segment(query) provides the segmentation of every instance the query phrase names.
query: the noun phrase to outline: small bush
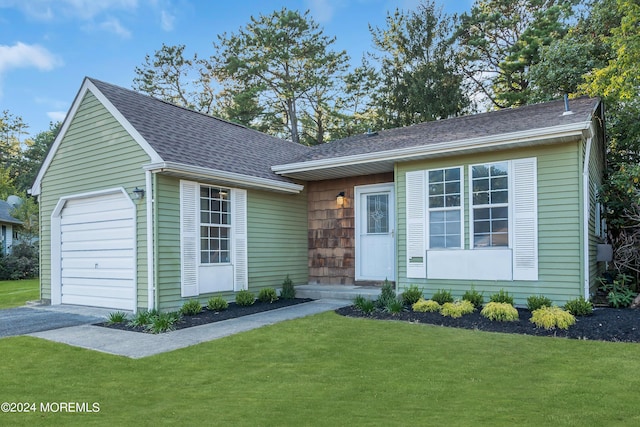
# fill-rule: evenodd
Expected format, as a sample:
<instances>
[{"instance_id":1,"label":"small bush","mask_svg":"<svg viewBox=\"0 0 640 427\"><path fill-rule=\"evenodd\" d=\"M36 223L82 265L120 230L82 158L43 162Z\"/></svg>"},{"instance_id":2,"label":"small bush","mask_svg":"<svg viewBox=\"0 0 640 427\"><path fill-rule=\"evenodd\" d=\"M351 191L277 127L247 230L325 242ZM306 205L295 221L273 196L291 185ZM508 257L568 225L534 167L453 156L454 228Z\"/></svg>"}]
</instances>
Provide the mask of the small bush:
<instances>
[{"instance_id":1,"label":"small bush","mask_svg":"<svg viewBox=\"0 0 640 427\"><path fill-rule=\"evenodd\" d=\"M575 317L570 313L556 306L543 306L543 307L532 312L532 316L530 320L533 323L538 327L541 327L548 330L557 328L562 329L567 329L576 322Z\"/></svg>"},{"instance_id":2,"label":"small bush","mask_svg":"<svg viewBox=\"0 0 640 427\"><path fill-rule=\"evenodd\" d=\"M292 281L289 276L288 274L282 284L281 297L281 298L286 299L294 299L296 295L296 291Z\"/></svg>"},{"instance_id":3,"label":"small bush","mask_svg":"<svg viewBox=\"0 0 640 427\"><path fill-rule=\"evenodd\" d=\"M534 295L527 298L527 308L532 312L543 307L552 307L552 301L548 298L541 295L537 296Z\"/></svg>"},{"instance_id":4,"label":"small bush","mask_svg":"<svg viewBox=\"0 0 640 427\"><path fill-rule=\"evenodd\" d=\"M382 309L386 308L392 301L396 300L396 294L395 290L393 286L386 278L382 287L380 297L377 301L377 306Z\"/></svg>"},{"instance_id":5,"label":"small bush","mask_svg":"<svg viewBox=\"0 0 640 427\"><path fill-rule=\"evenodd\" d=\"M108 315L107 323L109 324L113 324L124 323L127 319L127 314L123 312L117 311L113 312Z\"/></svg>"},{"instance_id":6,"label":"small bush","mask_svg":"<svg viewBox=\"0 0 640 427\"><path fill-rule=\"evenodd\" d=\"M451 291L447 291L447 290L443 289L439 290L432 296L431 300L435 301L441 305L442 305L448 302L454 302L454 299L451 293Z\"/></svg>"},{"instance_id":7,"label":"small bush","mask_svg":"<svg viewBox=\"0 0 640 427\"><path fill-rule=\"evenodd\" d=\"M235 297L235 301L238 306L249 306L254 304L255 300L254 296L253 295L250 291L246 290L242 290L237 293Z\"/></svg>"},{"instance_id":8,"label":"small bush","mask_svg":"<svg viewBox=\"0 0 640 427\"><path fill-rule=\"evenodd\" d=\"M490 302L485 305L481 312L481 315L493 321L516 321L519 317L518 312L512 305L508 303L498 302Z\"/></svg>"},{"instance_id":9,"label":"small bush","mask_svg":"<svg viewBox=\"0 0 640 427\"><path fill-rule=\"evenodd\" d=\"M236 304L237 304L242 307L247 307L253 304L256 300L252 293L246 290L241 290L243 291L239 291L236 295Z\"/></svg>"},{"instance_id":10,"label":"small bush","mask_svg":"<svg viewBox=\"0 0 640 427\"><path fill-rule=\"evenodd\" d=\"M402 298L403 304L407 306L411 306L415 303L421 298L423 294L422 290L415 285L411 285L410 287L405 290L402 294Z\"/></svg>"},{"instance_id":11,"label":"small bush","mask_svg":"<svg viewBox=\"0 0 640 427\"><path fill-rule=\"evenodd\" d=\"M448 302L442 305L440 312L443 316L449 316L453 318L458 318L465 314L472 313L475 309L474 305L470 301L464 300L456 301L452 303Z\"/></svg>"},{"instance_id":12,"label":"small bush","mask_svg":"<svg viewBox=\"0 0 640 427\"><path fill-rule=\"evenodd\" d=\"M277 293L275 289L273 288L263 288L259 291L258 296L258 300L262 302L268 303L272 303L278 299Z\"/></svg>"},{"instance_id":13,"label":"small bush","mask_svg":"<svg viewBox=\"0 0 640 427\"><path fill-rule=\"evenodd\" d=\"M222 311L227 309L228 307L228 302L223 298L219 296L215 296L217 297L212 297L208 299L207 305L208 309L212 311Z\"/></svg>"},{"instance_id":14,"label":"small bush","mask_svg":"<svg viewBox=\"0 0 640 427\"><path fill-rule=\"evenodd\" d=\"M395 299L388 301L386 306L385 306L384 310L389 313L394 314L401 313L404 308L403 300L399 298L395 298Z\"/></svg>"},{"instance_id":15,"label":"small bush","mask_svg":"<svg viewBox=\"0 0 640 427\"><path fill-rule=\"evenodd\" d=\"M358 295L354 300L354 307L364 313L368 314L374 311L375 309L375 302L366 298L362 295Z\"/></svg>"},{"instance_id":16,"label":"small bush","mask_svg":"<svg viewBox=\"0 0 640 427\"><path fill-rule=\"evenodd\" d=\"M510 296L508 292L504 291L504 289L501 289L498 293L491 295L490 300L490 302L506 303L513 306L514 302L514 297Z\"/></svg>"},{"instance_id":17,"label":"small bush","mask_svg":"<svg viewBox=\"0 0 640 427\"><path fill-rule=\"evenodd\" d=\"M184 303L180 309L180 313L183 315L195 315L201 312L202 311L202 307L198 300L192 299Z\"/></svg>"},{"instance_id":18,"label":"small bush","mask_svg":"<svg viewBox=\"0 0 640 427\"><path fill-rule=\"evenodd\" d=\"M581 298L577 298L569 301L564 305L564 309L570 313L575 316L585 316L593 314L593 306L591 302Z\"/></svg>"},{"instance_id":19,"label":"small bush","mask_svg":"<svg viewBox=\"0 0 640 427\"><path fill-rule=\"evenodd\" d=\"M482 305L484 303L484 299L483 294L478 292L472 287L471 290L465 292L462 299L471 302L476 309L479 309Z\"/></svg>"},{"instance_id":20,"label":"small bush","mask_svg":"<svg viewBox=\"0 0 640 427\"><path fill-rule=\"evenodd\" d=\"M138 311L129 321L126 325L133 327L143 327L150 323L153 317L159 315L156 309L151 311Z\"/></svg>"},{"instance_id":21,"label":"small bush","mask_svg":"<svg viewBox=\"0 0 640 427\"><path fill-rule=\"evenodd\" d=\"M420 298L417 302L412 305L412 310L415 312L438 312L441 307L439 303L433 300L425 300L424 298Z\"/></svg>"},{"instance_id":22,"label":"small bush","mask_svg":"<svg viewBox=\"0 0 640 427\"><path fill-rule=\"evenodd\" d=\"M155 334L166 332L174 329L174 324L179 320L181 316L179 312L170 312L168 313L158 313L150 318L150 323L146 326L146 330Z\"/></svg>"}]
</instances>

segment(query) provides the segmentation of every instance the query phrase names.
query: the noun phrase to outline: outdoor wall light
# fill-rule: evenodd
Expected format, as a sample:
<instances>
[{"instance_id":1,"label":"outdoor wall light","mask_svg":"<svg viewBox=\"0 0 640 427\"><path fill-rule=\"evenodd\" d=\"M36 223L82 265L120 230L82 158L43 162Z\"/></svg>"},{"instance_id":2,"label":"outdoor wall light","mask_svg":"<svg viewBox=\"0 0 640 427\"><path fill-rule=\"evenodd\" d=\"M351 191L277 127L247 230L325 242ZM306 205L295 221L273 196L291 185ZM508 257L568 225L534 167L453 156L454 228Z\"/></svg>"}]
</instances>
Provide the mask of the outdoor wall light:
<instances>
[{"instance_id":1,"label":"outdoor wall light","mask_svg":"<svg viewBox=\"0 0 640 427\"><path fill-rule=\"evenodd\" d=\"M145 194L145 190L137 187L133 190L133 198L137 200L139 200L143 199Z\"/></svg>"},{"instance_id":2,"label":"outdoor wall light","mask_svg":"<svg viewBox=\"0 0 640 427\"><path fill-rule=\"evenodd\" d=\"M336 202L338 206L344 206L345 198L345 194L344 192L340 192L337 196L336 198Z\"/></svg>"}]
</instances>

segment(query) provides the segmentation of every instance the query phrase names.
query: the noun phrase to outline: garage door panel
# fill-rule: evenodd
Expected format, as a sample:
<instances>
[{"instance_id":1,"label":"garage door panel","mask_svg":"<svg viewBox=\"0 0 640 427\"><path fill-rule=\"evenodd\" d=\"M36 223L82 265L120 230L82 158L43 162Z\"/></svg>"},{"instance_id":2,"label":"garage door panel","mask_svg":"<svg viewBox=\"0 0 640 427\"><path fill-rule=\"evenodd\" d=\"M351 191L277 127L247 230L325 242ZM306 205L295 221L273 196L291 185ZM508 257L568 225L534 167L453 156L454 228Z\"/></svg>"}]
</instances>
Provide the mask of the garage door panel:
<instances>
[{"instance_id":1,"label":"garage door panel","mask_svg":"<svg viewBox=\"0 0 640 427\"><path fill-rule=\"evenodd\" d=\"M120 192L112 194L68 200L60 213L61 277L61 302L68 304L77 304L131 310L135 305L135 226L134 217L135 211L128 196Z\"/></svg>"},{"instance_id":2,"label":"garage door panel","mask_svg":"<svg viewBox=\"0 0 640 427\"><path fill-rule=\"evenodd\" d=\"M131 247L133 240L131 239L115 239L111 240L95 241L66 242L61 245L63 252L69 251L73 252L74 251L100 252L118 250L125 250Z\"/></svg>"}]
</instances>

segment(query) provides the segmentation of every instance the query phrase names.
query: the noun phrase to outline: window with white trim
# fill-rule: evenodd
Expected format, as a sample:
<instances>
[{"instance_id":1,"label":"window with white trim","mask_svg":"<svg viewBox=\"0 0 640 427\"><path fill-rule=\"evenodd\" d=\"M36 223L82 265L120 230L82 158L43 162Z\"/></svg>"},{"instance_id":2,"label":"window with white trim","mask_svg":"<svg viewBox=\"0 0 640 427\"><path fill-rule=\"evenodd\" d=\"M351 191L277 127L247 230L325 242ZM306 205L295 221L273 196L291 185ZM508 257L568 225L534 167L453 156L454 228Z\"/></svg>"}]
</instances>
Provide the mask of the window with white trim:
<instances>
[{"instance_id":1,"label":"window with white trim","mask_svg":"<svg viewBox=\"0 0 640 427\"><path fill-rule=\"evenodd\" d=\"M200 260L201 264L215 264L230 263L231 259L231 202L230 198L231 192L229 189L200 185Z\"/></svg>"},{"instance_id":2,"label":"window with white trim","mask_svg":"<svg viewBox=\"0 0 640 427\"><path fill-rule=\"evenodd\" d=\"M471 194L473 238L473 248L502 247L509 247L509 162L501 162L471 166Z\"/></svg>"},{"instance_id":3,"label":"window with white trim","mask_svg":"<svg viewBox=\"0 0 640 427\"><path fill-rule=\"evenodd\" d=\"M461 248L463 243L462 236L462 167L456 167L443 169L429 170L427 174L428 186L428 211L429 231L428 236L429 248L433 249L440 248Z\"/></svg>"}]
</instances>

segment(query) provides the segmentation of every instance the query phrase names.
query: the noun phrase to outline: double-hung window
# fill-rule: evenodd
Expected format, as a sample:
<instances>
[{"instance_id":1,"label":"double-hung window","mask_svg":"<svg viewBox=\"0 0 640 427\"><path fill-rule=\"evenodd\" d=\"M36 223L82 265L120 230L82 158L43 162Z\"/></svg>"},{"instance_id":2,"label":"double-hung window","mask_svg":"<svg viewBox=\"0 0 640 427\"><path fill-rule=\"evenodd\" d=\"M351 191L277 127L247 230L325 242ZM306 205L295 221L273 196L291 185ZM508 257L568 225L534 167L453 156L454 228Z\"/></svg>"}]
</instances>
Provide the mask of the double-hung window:
<instances>
[{"instance_id":1,"label":"double-hung window","mask_svg":"<svg viewBox=\"0 0 640 427\"><path fill-rule=\"evenodd\" d=\"M462 167L432 170L427 172L428 186L428 213L429 229L428 240L430 249L445 248L462 248L463 243L462 234Z\"/></svg>"},{"instance_id":2,"label":"double-hung window","mask_svg":"<svg viewBox=\"0 0 640 427\"><path fill-rule=\"evenodd\" d=\"M229 263L231 260L231 201L230 199L231 191L227 189L200 185L200 260L202 264L218 264Z\"/></svg>"},{"instance_id":3,"label":"double-hung window","mask_svg":"<svg viewBox=\"0 0 640 427\"><path fill-rule=\"evenodd\" d=\"M509 166L508 162L494 163L471 166L471 193L473 237L473 248L504 247L509 246Z\"/></svg>"}]
</instances>

